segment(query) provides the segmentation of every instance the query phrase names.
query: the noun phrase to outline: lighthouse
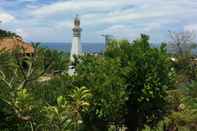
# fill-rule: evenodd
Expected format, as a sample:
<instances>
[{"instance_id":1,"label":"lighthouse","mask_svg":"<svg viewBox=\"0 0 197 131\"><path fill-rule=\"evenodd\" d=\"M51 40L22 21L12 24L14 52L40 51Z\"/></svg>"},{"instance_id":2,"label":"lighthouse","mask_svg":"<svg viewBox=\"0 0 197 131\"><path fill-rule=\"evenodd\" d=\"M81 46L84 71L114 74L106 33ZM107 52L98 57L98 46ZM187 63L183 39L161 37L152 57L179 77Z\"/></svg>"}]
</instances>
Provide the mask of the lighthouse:
<instances>
[{"instance_id":1,"label":"lighthouse","mask_svg":"<svg viewBox=\"0 0 197 131\"><path fill-rule=\"evenodd\" d=\"M75 68L73 63L75 62L74 56L78 56L81 55L82 51L80 41L81 33L82 29L80 27L80 20L78 14L75 18L74 23L74 28L72 29L73 33L72 48L71 46L70 59L71 65L69 65L68 72L69 75L72 76L75 74Z\"/></svg>"},{"instance_id":2,"label":"lighthouse","mask_svg":"<svg viewBox=\"0 0 197 131\"><path fill-rule=\"evenodd\" d=\"M73 37L71 50L70 59L71 62L74 62L74 56L79 56L82 52L81 48L80 39L82 29L80 27L80 20L78 16L79 15L77 15L74 21L74 28L72 29L73 33Z\"/></svg>"}]
</instances>

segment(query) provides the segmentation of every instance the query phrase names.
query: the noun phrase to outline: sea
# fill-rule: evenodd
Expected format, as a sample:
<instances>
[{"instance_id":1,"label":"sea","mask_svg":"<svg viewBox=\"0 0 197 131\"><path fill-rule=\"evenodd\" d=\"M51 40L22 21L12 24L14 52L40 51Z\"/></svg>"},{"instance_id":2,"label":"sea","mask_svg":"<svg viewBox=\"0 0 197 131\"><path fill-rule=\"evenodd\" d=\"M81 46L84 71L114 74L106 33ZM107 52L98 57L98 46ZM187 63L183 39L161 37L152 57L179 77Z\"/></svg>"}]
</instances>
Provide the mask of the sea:
<instances>
[{"instance_id":1,"label":"sea","mask_svg":"<svg viewBox=\"0 0 197 131\"><path fill-rule=\"evenodd\" d=\"M65 51L63 52L69 53L71 49L71 43L55 42L57 43L53 42L49 42L47 43L41 43L40 46L43 47L51 49L55 49L61 51ZM103 43L81 43L82 49L83 52L92 53L97 53L102 52L105 48L105 44Z\"/></svg>"},{"instance_id":2,"label":"sea","mask_svg":"<svg viewBox=\"0 0 197 131\"><path fill-rule=\"evenodd\" d=\"M54 43L56 42L50 42L46 43L41 43L40 46L43 47L51 49L53 49L61 51L68 53L70 53L71 47L71 43L58 42ZM105 48L105 44L103 43L81 43L82 49L83 52L88 53L98 53L103 52ZM192 53L193 55L197 55L197 48L196 48L192 50ZM160 46L160 44L151 44L152 47L159 48ZM172 52L170 49L167 51Z\"/></svg>"}]
</instances>

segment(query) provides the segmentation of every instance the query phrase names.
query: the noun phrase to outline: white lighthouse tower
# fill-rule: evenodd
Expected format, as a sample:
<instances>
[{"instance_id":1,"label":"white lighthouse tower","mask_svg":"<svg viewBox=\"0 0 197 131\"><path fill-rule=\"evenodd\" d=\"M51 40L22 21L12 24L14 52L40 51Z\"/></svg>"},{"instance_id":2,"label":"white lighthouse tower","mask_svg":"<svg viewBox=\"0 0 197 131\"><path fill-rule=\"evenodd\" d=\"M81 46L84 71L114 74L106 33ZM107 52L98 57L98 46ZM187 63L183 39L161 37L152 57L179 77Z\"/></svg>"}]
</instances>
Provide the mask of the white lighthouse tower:
<instances>
[{"instance_id":1,"label":"white lighthouse tower","mask_svg":"<svg viewBox=\"0 0 197 131\"><path fill-rule=\"evenodd\" d=\"M73 64L75 61L74 56L78 56L81 55L82 51L80 42L80 38L82 29L80 27L80 20L78 16L79 15L77 15L74 21L74 28L72 29L73 33L72 48L71 46L70 59L71 65L70 65L68 70L68 74L71 76L75 74L75 68Z\"/></svg>"},{"instance_id":2,"label":"white lighthouse tower","mask_svg":"<svg viewBox=\"0 0 197 131\"><path fill-rule=\"evenodd\" d=\"M74 28L72 29L73 31L73 36L72 45L70 57L71 62L74 62L74 56L77 56L81 54L82 50L81 51L80 37L82 29L80 27L80 21L78 15L77 15L74 21Z\"/></svg>"}]
</instances>

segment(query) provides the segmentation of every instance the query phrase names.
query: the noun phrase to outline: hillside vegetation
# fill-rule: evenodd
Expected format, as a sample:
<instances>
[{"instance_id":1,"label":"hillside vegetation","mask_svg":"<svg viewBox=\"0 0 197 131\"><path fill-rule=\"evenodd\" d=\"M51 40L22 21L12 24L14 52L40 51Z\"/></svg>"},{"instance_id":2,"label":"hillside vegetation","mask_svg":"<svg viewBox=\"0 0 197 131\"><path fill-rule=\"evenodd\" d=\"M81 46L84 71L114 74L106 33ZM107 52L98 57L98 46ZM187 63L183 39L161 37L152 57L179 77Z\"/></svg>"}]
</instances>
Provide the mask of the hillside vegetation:
<instances>
[{"instance_id":1,"label":"hillside vegetation","mask_svg":"<svg viewBox=\"0 0 197 131\"><path fill-rule=\"evenodd\" d=\"M34 46L35 51L34 55L30 56L24 55L18 57L17 52L0 52L0 129L7 131L197 131L197 80L195 76L197 69L193 61L193 56L187 52L183 55L167 53L166 44L161 44L160 48L154 48L150 46L149 37L146 35L142 35L131 43L126 40L115 40L108 43L106 50L100 55L86 54L76 58L74 64L77 73L73 76L69 76L67 72L69 63L69 55L59 51L41 48L37 45ZM173 56L177 61L172 61Z\"/></svg>"},{"instance_id":2,"label":"hillside vegetation","mask_svg":"<svg viewBox=\"0 0 197 131\"><path fill-rule=\"evenodd\" d=\"M8 31L0 29L0 38L9 37L15 37L13 36L18 37L20 36L15 33Z\"/></svg>"}]
</instances>

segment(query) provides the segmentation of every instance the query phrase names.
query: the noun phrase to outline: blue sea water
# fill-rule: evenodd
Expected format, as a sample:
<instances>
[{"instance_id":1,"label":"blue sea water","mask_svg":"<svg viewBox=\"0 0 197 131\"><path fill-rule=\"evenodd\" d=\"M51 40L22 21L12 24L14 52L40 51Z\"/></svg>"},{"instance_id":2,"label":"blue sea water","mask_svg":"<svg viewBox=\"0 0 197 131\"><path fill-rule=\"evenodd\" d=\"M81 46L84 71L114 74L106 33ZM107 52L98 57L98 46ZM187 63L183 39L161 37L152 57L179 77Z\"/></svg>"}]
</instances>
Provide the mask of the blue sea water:
<instances>
[{"instance_id":1,"label":"blue sea water","mask_svg":"<svg viewBox=\"0 0 197 131\"><path fill-rule=\"evenodd\" d=\"M105 48L105 44L103 43L84 43L80 44L82 45L82 50L83 52L92 53L97 53L102 52ZM69 53L71 49L71 43L65 43L61 42L63 43L59 42L59 43L50 42L48 43L41 43L41 47L45 47L50 49L54 49L62 51ZM160 46L160 44L152 44L151 43L152 47L159 48ZM193 54L197 55L197 49L193 49L195 50L192 50ZM171 52L170 49L169 52Z\"/></svg>"},{"instance_id":2,"label":"blue sea water","mask_svg":"<svg viewBox=\"0 0 197 131\"><path fill-rule=\"evenodd\" d=\"M82 46L82 50L83 52L94 53L102 52L104 50L105 46L105 44L103 43L82 43L81 46ZM48 43L41 43L41 45L39 46L44 47L52 49L60 50L66 52L68 52L69 53L71 49L71 43L59 43L61 42L57 43L53 43L52 42Z\"/></svg>"}]
</instances>

